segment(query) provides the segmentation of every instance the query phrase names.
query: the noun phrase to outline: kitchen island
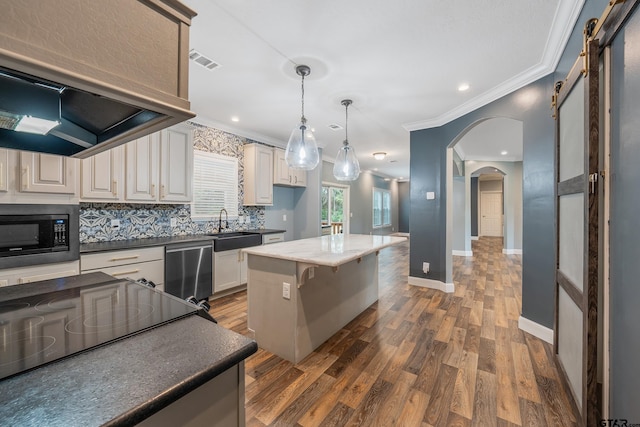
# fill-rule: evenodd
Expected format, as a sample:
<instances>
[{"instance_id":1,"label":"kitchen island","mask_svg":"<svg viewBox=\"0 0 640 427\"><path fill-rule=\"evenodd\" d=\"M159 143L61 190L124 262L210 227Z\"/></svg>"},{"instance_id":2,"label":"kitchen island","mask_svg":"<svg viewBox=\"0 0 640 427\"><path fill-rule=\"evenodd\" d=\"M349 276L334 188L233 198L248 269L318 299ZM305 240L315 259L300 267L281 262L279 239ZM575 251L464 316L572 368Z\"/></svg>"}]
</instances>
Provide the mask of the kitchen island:
<instances>
[{"instance_id":1,"label":"kitchen island","mask_svg":"<svg viewBox=\"0 0 640 427\"><path fill-rule=\"evenodd\" d=\"M248 329L252 331L259 346L296 364L378 299L378 252L383 248L406 241L405 237L338 234L278 243L266 246L242 249L248 256Z\"/></svg>"},{"instance_id":2,"label":"kitchen island","mask_svg":"<svg viewBox=\"0 0 640 427\"><path fill-rule=\"evenodd\" d=\"M0 354L0 388L0 426L127 426L135 424L145 426L207 426L214 420L221 426L244 426L244 360L258 349L254 341L216 325L202 310L175 297L128 280L116 279L102 272L69 277L0 288L0 326L4 339Z\"/></svg>"}]
</instances>

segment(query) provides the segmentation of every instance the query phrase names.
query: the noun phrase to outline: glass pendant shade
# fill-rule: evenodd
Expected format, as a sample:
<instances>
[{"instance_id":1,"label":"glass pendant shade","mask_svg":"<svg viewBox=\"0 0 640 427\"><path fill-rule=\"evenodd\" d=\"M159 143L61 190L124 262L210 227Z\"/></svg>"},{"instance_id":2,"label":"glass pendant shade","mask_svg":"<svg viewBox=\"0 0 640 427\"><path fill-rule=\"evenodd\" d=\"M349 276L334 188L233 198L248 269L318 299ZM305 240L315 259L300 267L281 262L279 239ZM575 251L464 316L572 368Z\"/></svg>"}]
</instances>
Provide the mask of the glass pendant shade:
<instances>
[{"instance_id":1,"label":"glass pendant shade","mask_svg":"<svg viewBox=\"0 0 640 427\"><path fill-rule=\"evenodd\" d=\"M354 148L349 145L348 136L348 107L353 103L348 98L340 102L345 108L345 140L343 141L343 145L338 152L334 164L333 173L335 178L340 181L352 181L357 179L360 173L360 167Z\"/></svg>"},{"instance_id":2,"label":"glass pendant shade","mask_svg":"<svg viewBox=\"0 0 640 427\"><path fill-rule=\"evenodd\" d=\"M304 112L304 78L310 74L310 68L305 65L298 65L295 70L298 75L302 77L301 92L301 119L299 123L293 130L289 138L285 152L285 160L288 166L295 169L310 170L314 169L319 163L319 156L318 149L314 135L307 123Z\"/></svg>"},{"instance_id":3,"label":"glass pendant shade","mask_svg":"<svg viewBox=\"0 0 640 427\"><path fill-rule=\"evenodd\" d=\"M306 123L302 121L292 130L286 149L285 156L285 160L288 166L295 169L312 170L319 164L319 153L314 134Z\"/></svg>"},{"instance_id":4,"label":"glass pendant shade","mask_svg":"<svg viewBox=\"0 0 640 427\"><path fill-rule=\"evenodd\" d=\"M360 167L354 148L352 147L345 141L345 143L338 153L334 164L333 173L335 178L340 181L352 181L357 179L360 173Z\"/></svg>"}]
</instances>

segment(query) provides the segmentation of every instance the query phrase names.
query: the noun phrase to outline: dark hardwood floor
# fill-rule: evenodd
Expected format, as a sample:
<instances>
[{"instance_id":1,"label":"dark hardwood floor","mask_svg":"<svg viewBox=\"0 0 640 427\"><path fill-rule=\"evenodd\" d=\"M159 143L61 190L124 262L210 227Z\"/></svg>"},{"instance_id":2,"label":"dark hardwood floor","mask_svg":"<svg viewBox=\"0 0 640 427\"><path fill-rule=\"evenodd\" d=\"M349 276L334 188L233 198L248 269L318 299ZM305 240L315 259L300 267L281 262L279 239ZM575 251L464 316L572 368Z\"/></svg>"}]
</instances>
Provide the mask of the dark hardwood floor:
<instances>
[{"instance_id":1,"label":"dark hardwood floor","mask_svg":"<svg viewBox=\"0 0 640 427\"><path fill-rule=\"evenodd\" d=\"M248 426L456 426L574 426L578 418L558 374L550 345L518 329L521 300L521 257L516 255L502 255L502 238L483 238L473 242L473 257L454 257L455 293L447 294L434 290L407 285L409 244L400 245L382 250L379 255L380 298L376 302L301 362L295 365L261 349L246 361L246 418ZM246 314L246 291L212 301L211 312L222 326L247 335Z\"/></svg>"}]
</instances>

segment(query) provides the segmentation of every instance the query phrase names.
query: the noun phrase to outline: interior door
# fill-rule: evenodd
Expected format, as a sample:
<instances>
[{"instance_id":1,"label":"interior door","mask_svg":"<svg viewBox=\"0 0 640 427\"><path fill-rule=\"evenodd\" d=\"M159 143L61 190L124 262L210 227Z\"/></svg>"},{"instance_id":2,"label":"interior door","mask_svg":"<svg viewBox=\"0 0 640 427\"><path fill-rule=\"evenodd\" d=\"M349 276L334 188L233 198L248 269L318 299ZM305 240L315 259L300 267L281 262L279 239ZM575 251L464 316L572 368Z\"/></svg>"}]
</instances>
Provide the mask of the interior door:
<instances>
[{"instance_id":1,"label":"interior door","mask_svg":"<svg viewBox=\"0 0 640 427\"><path fill-rule=\"evenodd\" d=\"M482 236L503 236L502 229L503 208L502 193L496 192L482 192L480 205L481 207L481 224L480 231Z\"/></svg>"},{"instance_id":2,"label":"interior door","mask_svg":"<svg viewBox=\"0 0 640 427\"><path fill-rule=\"evenodd\" d=\"M557 84L556 121L557 167L557 254L554 350L582 416L584 425L597 425L600 418L597 394L597 332L598 288L598 193L596 185L598 181L599 125L599 44L596 40L587 43L587 55L579 58L564 82Z\"/></svg>"}]
</instances>

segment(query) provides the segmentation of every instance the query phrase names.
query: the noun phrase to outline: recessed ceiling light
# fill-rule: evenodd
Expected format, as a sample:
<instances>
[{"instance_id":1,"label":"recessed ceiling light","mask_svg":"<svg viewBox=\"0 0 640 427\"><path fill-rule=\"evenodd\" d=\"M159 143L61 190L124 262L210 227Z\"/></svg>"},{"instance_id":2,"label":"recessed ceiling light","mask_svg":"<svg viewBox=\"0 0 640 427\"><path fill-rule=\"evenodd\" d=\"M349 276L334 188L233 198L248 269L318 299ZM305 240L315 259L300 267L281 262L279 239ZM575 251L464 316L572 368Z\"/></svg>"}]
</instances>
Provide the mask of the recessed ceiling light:
<instances>
[{"instance_id":1,"label":"recessed ceiling light","mask_svg":"<svg viewBox=\"0 0 640 427\"><path fill-rule=\"evenodd\" d=\"M235 116L232 116L231 119L232 122L239 122L239 117Z\"/></svg>"},{"instance_id":2,"label":"recessed ceiling light","mask_svg":"<svg viewBox=\"0 0 640 427\"><path fill-rule=\"evenodd\" d=\"M375 168L372 170L377 171L378 171L378 168Z\"/></svg>"},{"instance_id":3,"label":"recessed ceiling light","mask_svg":"<svg viewBox=\"0 0 640 427\"><path fill-rule=\"evenodd\" d=\"M505 150L504 150L499 154L503 155L507 155L509 153Z\"/></svg>"},{"instance_id":4,"label":"recessed ceiling light","mask_svg":"<svg viewBox=\"0 0 640 427\"><path fill-rule=\"evenodd\" d=\"M458 91L459 91L463 92L468 90L470 88L469 84L465 83L463 83L458 86Z\"/></svg>"},{"instance_id":5,"label":"recessed ceiling light","mask_svg":"<svg viewBox=\"0 0 640 427\"><path fill-rule=\"evenodd\" d=\"M391 179L389 178L384 178L384 181L391 181Z\"/></svg>"},{"instance_id":6,"label":"recessed ceiling light","mask_svg":"<svg viewBox=\"0 0 640 427\"><path fill-rule=\"evenodd\" d=\"M400 180L405 179L402 177L397 178Z\"/></svg>"},{"instance_id":7,"label":"recessed ceiling light","mask_svg":"<svg viewBox=\"0 0 640 427\"><path fill-rule=\"evenodd\" d=\"M374 154L373 152L373 157L377 160L382 160L386 157L387 153L385 152L375 152Z\"/></svg>"}]
</instances>

